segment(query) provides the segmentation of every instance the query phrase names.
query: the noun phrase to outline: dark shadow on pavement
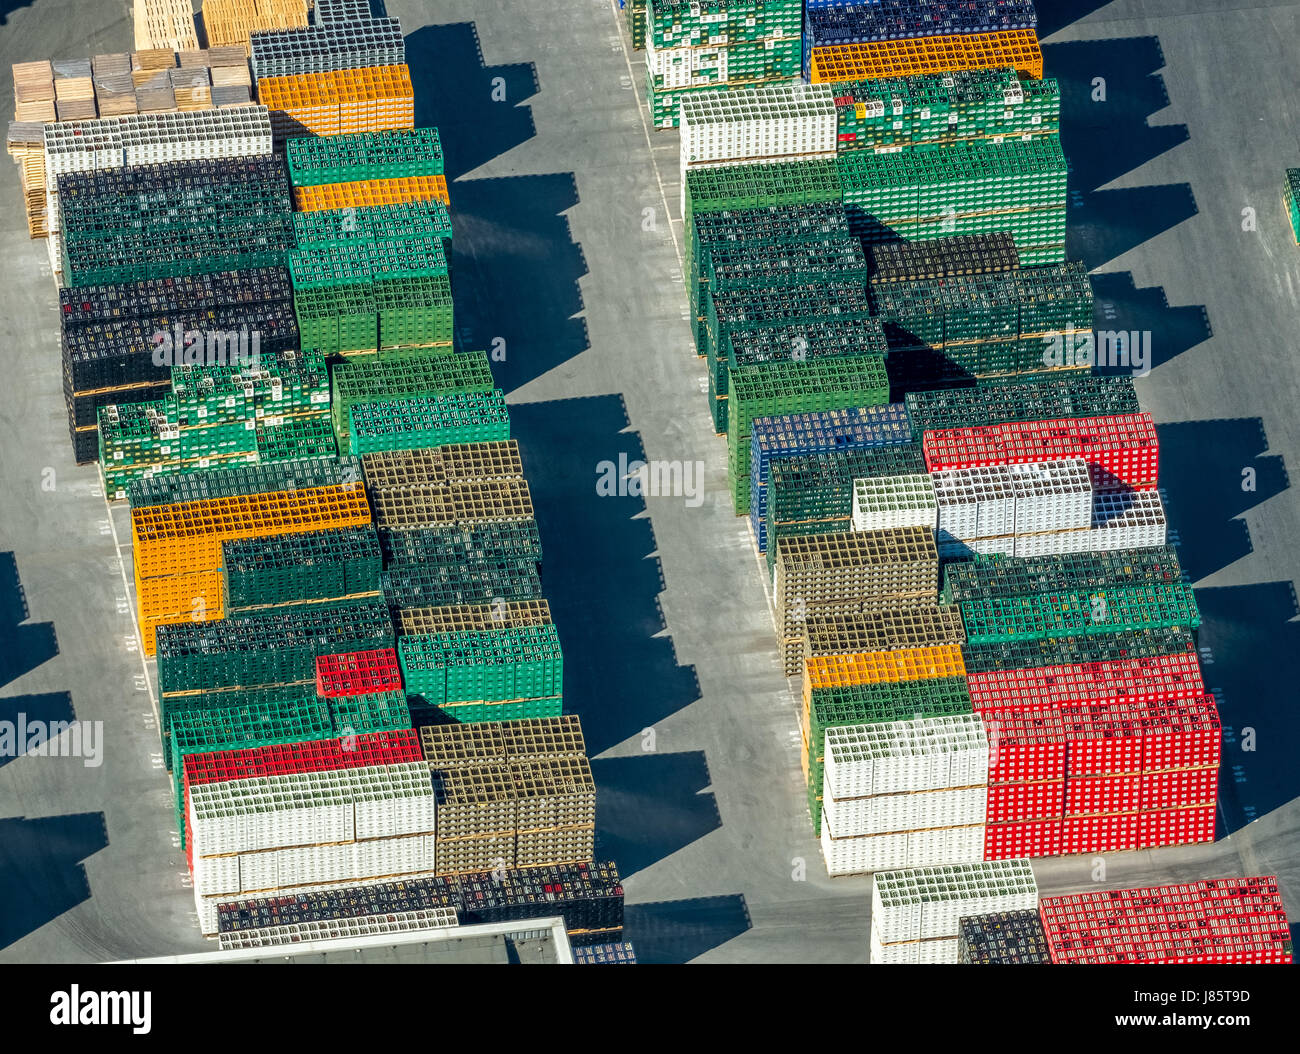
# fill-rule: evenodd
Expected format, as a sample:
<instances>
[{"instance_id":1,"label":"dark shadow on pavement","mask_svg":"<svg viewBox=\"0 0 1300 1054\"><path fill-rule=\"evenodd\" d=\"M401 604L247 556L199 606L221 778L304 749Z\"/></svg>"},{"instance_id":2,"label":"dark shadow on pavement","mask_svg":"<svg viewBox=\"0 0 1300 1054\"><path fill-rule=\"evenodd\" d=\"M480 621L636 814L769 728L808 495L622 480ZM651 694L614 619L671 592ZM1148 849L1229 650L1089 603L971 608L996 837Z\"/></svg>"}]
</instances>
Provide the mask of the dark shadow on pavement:
<instances>
[{"instance_id":1,"label":"dark shadow on pavement","mask_svg":"<svg viewBox=\"0 0 1300 1054\"><path fill-rule=\"evenodd\" d=\"M35 818L13 817L0 820L0 943L0 948L6 947L61 915L92 896L82 861L108 845L103 812Z\"/></svg>"},{"instance_id":2,"label":"dark shadow on pavement","mask_svg":"<svg viewBox=\"0 0 1300 1054\"><path fill-rule=\"evenodd\" d=\"M632 942L639 963L685 963L741 935L752 927L744 895L730 895L646 904L629 904L625 910L624 938Z\"/></svg>"},{"instance_id":3,"label":"dark shadow on pavement","mask_svg":"<svg viewBox=\"0 0 1300 1054\"><path fill-rule=\"evenodd\" d=\"M38 727L42 738L48 734L49 722L71 722L75 720L75 713L69 692L24 695L0 699L0 723L14 729L15 743L13 752L0 751L0 768L9 763L25 752L25 745L29 742L36 743L35 735ZM21 731L25 725L26 735Z\"/></svg>"},{"instance_id":4,"label":"dark shadow on pavement","mask_svg":"<svg viewBox=\"0 0 1300 1054\"><path fill-rule=\"evenodd\" d=\"M600 496L595 486L602 461L617 467L621 453L630 461L643 457L640 439L627 431L628 421L621 395L511 405L512 434L518 439L545 550L542 578L565 654L565 710L581 717L589 755L596 756L695 701L700 695L694 668L680 666L657 601L664 586L652 528L642 497Z\"/></svg>"},{"instance_id":5,"label":"dark shadow on pavement","mask_svg":"<svg viewBox=\"0 0 1300 1054\"><path fill-rule=\"evenodd\" d=\"M591 760L591 766L597 789L597 810L596 825L600 855L616 860L624 879L666 858L722 825L714 794L706 789L712 783L703 751L662 754L649 751L643 754Z\"/></svg>"},{"instance_id":6,"label":"dark shadow on pavement","mask_svg":"<svg viewBox=\"0 0 1300 1054\"><path fill-rule=\"evenodd\" d=\"M53 623L28 624L29 611L13 552L2 552L0 556L0 688L59 654L59 649Z\"/></svg>"},{"instance_id":7,"label":"dark shadow on pavement","mask_svg":"<svg viewBox=\"0 0 1300 1054\"><path fill-rule=\"evenodd\" d=\"M1269 444L1259 417L1158 424L1160 479L1170 529L1177 533L1180 560L1193 584L1253 551L1247 526L1238 516L1289 487L1289 478L1282 457L1264 454Z\"/></svg>"},{"instance_id":8,"label":"dark shadow on pavement","mask_svg":"<svg viewBox=\"0 0 1300 1054\"><path fill-rule=\"evenodd\" d=\"M1152 370L1211 338L1213 333L1206 310L1201 304L1170 307L1163 289L1159 287L1136 288L1132 272L1106 272L1091 275L1095 302L1094 326L1097 331L1112 331L1150 333L1150 362L1146 365ZM1130 368L1098 368L1099 373L1133 373ZM1099 348L1104 347L1099 336Z\"/></svg>"}]
</instances>

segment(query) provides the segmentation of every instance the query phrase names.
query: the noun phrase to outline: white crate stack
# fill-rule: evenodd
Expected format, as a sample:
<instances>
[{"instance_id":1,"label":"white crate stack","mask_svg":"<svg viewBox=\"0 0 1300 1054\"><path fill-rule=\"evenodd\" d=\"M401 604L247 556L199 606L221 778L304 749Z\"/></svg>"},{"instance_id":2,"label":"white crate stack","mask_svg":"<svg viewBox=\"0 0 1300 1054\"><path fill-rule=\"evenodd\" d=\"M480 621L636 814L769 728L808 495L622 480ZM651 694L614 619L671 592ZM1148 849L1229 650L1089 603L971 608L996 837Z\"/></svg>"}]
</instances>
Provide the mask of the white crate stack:
<instances>
[{"instance_id":1,"label":"white crate stack","mask_svg":"<svg viewBox=\"0 0 1300 1054\"><path fill-rule=\"evenodd\" d=\"M646 42L646 63L652 73L664 77L665 89L675 89L715 83L726 83L728 78L727 57L727 47L696 47L656 48L653 41L653 34L648 34Z\"/></svg>"},{"instance_id":2,"label":"white crate stack","mask_svg":"<svg viewBox=\"0 0 1300 1054\"><path fill-rule=\"evenodd\" d=\"M859 479L854 481L853 530L860 531L916 526L934 529L937 525L937 508L934 481L928 474L910 474L900 476Z\"/></svg>"},{"instance_id":3,"label":"white crate stack","mask_svg":"<svg viewBox=\"0 0 1300 1054\"><path fill-rule=\"evenodd\" d=\"M941 557L959 556L969 551L985 554L1001 553L1010 554L1014 551L1015 511L1015 494L1009 466L980 466L971 468L951 469L931 473L936 497L939 553Z\"/></svg>"},{"instance_id":4,"label":"white crate stack","mask_svg":"<svg viewBox=\"0 0 1300 1054\"><path fill-rule=\"evenodd\" d=\"M877 870L982 860L984 850L989 744L982 720L976 715L957 716L829 728L826 732L821 844L828 872L832 876L871 872Z\"/></svg>"},{"instance_id":5,"label":"white crate stack","mask_svg":"<svg viewBox=\"0 0 1300 1054\"><path fill-rule=\"evenodd\" d=\"M56 178L64 173L96 171L175 161L271 155L272 137L269 110L261 105L227 109L126 115L72 123L45 123L44 128L48 230L62 230Z\"/></svg>"},{"instance_id":6,"label":"white crate stack","mask_svg":"<svg viewBox=\"0 0 1300 1054\"><path fill-rule=\"evenodd\" d=\"M960 918L999 912L1036 909L1038 905L1037 886L1028 859L1015 859L876 873L873 880L870 955L871 963L920 964L957 964Z\"/></svg>"},{"instance_id":7,"label":"white crate stack","mask_svg":"<svg viewBox=\"0 0 1300 1054\"><path fill-rule=\"evenodd\" d=\"M432 874L435 868L435 798L426 763L407 763L195 784L189 788L188 821L195 900L202 933L211 934L217 930L217 905L240 896L263 895L279 890L307 891L305 887Z\"/></svg>"},{"instance_id":8,"label":"white crate stack","mask_svg":"<svg viewBox=\"0 0 1300 1054\"><path fill-rule=\"evenodd\" d=\"M680 120L680 167L682 183L682 206L684 211L686 173L689 168L817 158L835 158L837 146L837 116L831 86L798 84L765 86L744 90L702 94L682 101Z\"/></svg>"}]
</instances>

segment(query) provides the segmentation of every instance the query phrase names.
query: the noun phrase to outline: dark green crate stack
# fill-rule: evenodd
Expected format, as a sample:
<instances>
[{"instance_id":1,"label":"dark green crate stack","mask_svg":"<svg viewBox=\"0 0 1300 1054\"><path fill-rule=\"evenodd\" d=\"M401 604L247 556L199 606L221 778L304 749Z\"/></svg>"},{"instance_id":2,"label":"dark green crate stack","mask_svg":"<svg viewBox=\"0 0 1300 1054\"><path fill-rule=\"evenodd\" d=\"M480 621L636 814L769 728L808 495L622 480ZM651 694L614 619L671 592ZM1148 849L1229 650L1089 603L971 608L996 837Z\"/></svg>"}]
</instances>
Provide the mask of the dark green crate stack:
<instances>
[{"instance_id":1,"label":"dark green crate stack","mask_svg":"<svg viewBox=\"0 0 1300 1054\"><path fill-rule=\"evenodd\" d=\"M228 614L239 614L282 605L379 594L382 556L375 528L366 526L225 541L222 546L223 601Z\"/></svg>"},{"instance_id":2,"label":"dark green crate stack","mask_svg":"<svg viewBox=\"0 0 1300 1054\"><path fill-rule=\"evenodd\" d=\"M869 684L813 689L807 704L808 728L807 758L808 762L807 799L815 833L820 834L822 793L824 780L824 739L827 728L960 715L973 712L965 678L944 678L927 680Z\"/></svg>"},{"instance_id":3,"label":"dark green crate stack","mask_svg":"<svg viewBox=\"0 0 1300 1054\"><path fill-rule=\"evenodd\" d=\"M349 412L350 452L358 455L373 452L434 447L449 444L485 442L510 438L510 423L503 392L496 388L489 392L453 392L358 403L352 405Z\"/></svg>"},{"instance_id":4,"label":"dark green crate stack","mask_svg":"<svg viewBox=\"0 0 1300 1054\"><path fill-rule=\"evenodd\" d=\"M1145 628L1121 634L1045 638L1039 639L963 645L963 661L968 675L1047 666L1067 665L1149 658L1196 652L1196 641L1191 631L1184 628Z\"/></svg>"},{"instance_id":5,"label":"dark green crate stack","mask_svg":"<svg viewBox=\"0 0 1300 1054\"><path fill-rule=\"evenodd\" d=\"M330 406L335 434L340 450L352 450L351 411L355 405L370 402L458 393L490 394L495 386L486 352L478 351L457 353L448 349L420 351L401 358L384 360L364 359L340 363L331 370L331 395Z\"/></svg>"},{"instance_id":6,"label":"dark green crate stack","mask_svg":"<svg viewBox=\"0 0 1300 1054\"><path fill-rule=\"evenodd\" d=\"M329 382L323 358L314 351L263 352L255 365L185 365L171 368L171 392L157 401L101 407L98 412L100 457L107 492L111 498L125 498L132 482L160 474L193 472L243 463L270 463L336 455L337 449L329 417Z\"/></svg>"},{"instance_id":7,"label":"dark green crate stack","mask_svg":"<svg viewBox=\"0 0 1300 1054\"><path fill-rule=\"evenodd\" d=\"M682 99L696 94L741 90L765 83L788 82L801 74L803 0L648 0L645 6L646 92L655 128L677 127Z\"/></svg>"},{"instance_id":8,"label":"dark green crate stack","mask_svg":"<svg viewBox=\"0 0 1300 1054\"><path fill-rule=\"evenodd\" d=\"M1084 374L1070 377L1031 377L989 382L978 387L951 388L909 393L904 399L914 439L921 440L925 431L967 427L982 427L1001 423L1136 414L1140 409L1132 379L1127 377L1103 377Z\"/></svg>"},{"instance_id":9,"label":"dark green crate stack","mask_svg":"<svg viewBox=\"0 0 1300 1054\"><path fill-rule=\"evenodd\" d=\"M363 481L360 460L349 457L333 458L316 458L261 465L243 465L191 474L166 473L133 482L127 487L127 497L132 508L171 504L255 494L343 485Z\"/></svg>"},{"instance_id":10,"label":"dark green crate stack","mask_svg":"<svg viewBox=\"0 0 1300 1054\"><path fill-rule=\"evenodd\" d=\"M984 597L962 601L959 605L969 644L991 644L1082 636L1118 635L1144 629L1198 629L1201 620L1191 586L1180 584L1100 587L1040 592L1026 595Z\"/></svg>"},{"instance_id":11,"label":"dark green crate stack","mask_svg":"<svg viewBox=\"0 0 1300 1054\"><path fill-rule=\"evenodd\" d=\"M268 156L233 159L182 161L64 174L57 177L61 215L61 262L64 285L81 286L283 265L292 242L291 199L281 162Z\"/></svg>"},{"instance_id":12,"label":"dark green crate stack","mask_svg":"<svg viewBox=\"0 0 1300 1054\"><path fill-rule=\"evenodd\" d=\"M780 538L792 535L833 533L852 529L854 480L860 479L923 474L927 472L920 442L893 446L859 448L781 458L772 461L769 470L766 517L767 563L769 573L774 572Z\"/></svg>"},{"instance_id":13,"label":"dark green crate stack","mask_svg":"<svg viewBox=\"0 0 1300 1054\"><path fill-rule=\"evenodd\" d=\"M559 716L562 710L563 659L555 626L545 625L405 636L398 638L398 652L407 693L442 711L445 716L461 722L497 721Z\"/></svg>"},{"instance_id":14,"label":"dark green crate stack","mask_svg":"<svg viewBox=\"0 0 1300 1054\"><path fill-rule=\"evenodd\" d=\"M971 560L945 564L940 602L948 604L998 597L1017 597L1054 589L1157 586L1187 584L1187 578L1173 546L1166 545L1142 549L1124 549L1098 553L1078 553L1032 557L1013 557L1002 555L980 555Z\"/></svg>"},{"instance_id":15,"label":"dark green crate stack","mask_svg":"<svg viewBox=\"0 0 1300 1054\"><path fill-rule=\"evenodd\" d=\"M1056 134L1000 142L977 140L957 142L942 149L908 149L890 153L855 150L841 153L838 158L845 203L854 232L868 244L895 240L922 241L944 236L1006 231L1013 235L1021 263L1026 266L1064 262L1067 165Z\"/></svg>"},{"instance_id":16,"label":"dark green crate stack","mask_svg":"<svg viewBox=\"0 0 1300 1054\"><path fill-rule=\"evenodd\" d=\"M750 483L749 460L750 437L754 417L879 405L888 402L889 385L883 356L862 356L855 358L781 362L739 367L732 372L727 427L729 481L737 514L748 513Z\"/></svg>"},{"instance_id":17,"label":"dark green crate stack","mask_svg":"<svg viewBox=\"0 0 1300 1054\"><path fill-rule=\"evenodd\" d=\"M422 235L335 244L315 243L289 252L289 265L294 287L294 306L303 346L316 348L329 355L378 354L383 350L411 347L451 346L453 334L452 296L445 238L431 232Z\"/></svg>"},{"instance_id":18,"label":"dark green crate stack","mask_svg":"<svg viewBox=\"0 0 1300 1054\"><path fill-rule=\"evenodd\" d=\"M1294 240L1300 246L1300 169L1287 169L1283 195L1283 202L1289 217Z\"/></svg>"},{"instance_id":19,"label":"dark green crate stack","mask_svg":"<svg viewBox=\"0 0 1300 1054\"><path fill-rule=\"evenodd\" d=\"M644 50L646 41L646 20L647 0L627 0L623 7L625 22L634 50Z\"/></svg>"},{"instance_id":20,"label":"dark green crate stack","mask_svg":"<svg viewBox=\"0 0 1300 1054\"><path fill-rule=\"evenodd\" d=\"M1055 79L1021 81L1014 69L964 71L831 84L838 116L838 150L876 150L945 145L958 141L1043 135L1060 131L1060 89Z\"/></svg>"}]
</instances>

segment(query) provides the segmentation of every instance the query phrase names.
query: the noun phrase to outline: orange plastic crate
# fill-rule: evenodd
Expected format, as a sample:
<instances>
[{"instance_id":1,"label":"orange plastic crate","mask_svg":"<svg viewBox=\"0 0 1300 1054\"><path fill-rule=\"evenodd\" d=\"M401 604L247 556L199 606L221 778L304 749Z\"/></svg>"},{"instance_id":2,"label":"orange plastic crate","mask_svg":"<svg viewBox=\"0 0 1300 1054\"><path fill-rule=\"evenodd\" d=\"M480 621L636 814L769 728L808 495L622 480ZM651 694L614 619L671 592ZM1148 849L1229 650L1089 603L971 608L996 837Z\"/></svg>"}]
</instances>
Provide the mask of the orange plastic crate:
<instances>
[{"instance_id":1,"label":"orange plastic crate","mask_svg":"<svg viewBox=\"0 0 1300 1054\"><path fill-rule=\"evenodd\" d=\"M911 38L877 42L833 45L813 48L811 58L811 82L816 83L899 77L979 69L1015 67L1022 76L1041 78L1043 74L1043 58L1035 31L1030 28L1014 31Z\"/></svg>"},{"instance_id":2,"label":"orange plastic crate","mask_svg":"<svg viewBox=\"0 0 1300 1054\"><path fill-rule=\"evenodd\" d=\"M215 499L178 504L143 507L132 511L132 536L137 579L215 570L221 567L221 542L231 539L297 533L371 523L371 514L362 483Z\"/></svg>"},{"instance_id":3,"label":"orange plastic crate","mask_svg":"<svg viewBox=\"0 0 1300 1054\"><path fill-rule=\"evenodd\" d=\"M810 691L820 688L865 684L957 677L966 677L960 645L941 646L810 657L805 659L804 693L806 705L810 700Z\"/></svg>"},{"instance_id":4,"label":"orange plastic crate","mask_svg":"<svg viewBox=\"0 0 1300 1054\"><path fill-rule=\"evenodd\" d=\"M449 205L449 195L445 176L436 175L360 181L294 188L295 206L303 212L382 205L434 199Z\"/></svg>"},{"instance_id":5,"label":"orange plastic crate","mask_svg":"<svg viewBox=\"0 0 1300 1054\"><path fill-rule=\"evenodd\" d=\"M156 627L165 624L174 624L192 621L210 621L224 618L224 601L222 575L220 570L200 573L137 580L137 608L141 642L146 656L154 656L156 647Z\"/></svg>"},{"instance_id":6,"label":"orange plastic crate","mask_svg":"<svg viewBox=\"0 0 1300 1054\"><path fill-rule=\"evenodd\" d=\"M324 72L260 79L257 85L258 101L270 108L273 127L278 138L308 134L327 135L366 131L409 129L414 127L414 94L408 66L400 65Z\"/></svg>"}]
</instances>

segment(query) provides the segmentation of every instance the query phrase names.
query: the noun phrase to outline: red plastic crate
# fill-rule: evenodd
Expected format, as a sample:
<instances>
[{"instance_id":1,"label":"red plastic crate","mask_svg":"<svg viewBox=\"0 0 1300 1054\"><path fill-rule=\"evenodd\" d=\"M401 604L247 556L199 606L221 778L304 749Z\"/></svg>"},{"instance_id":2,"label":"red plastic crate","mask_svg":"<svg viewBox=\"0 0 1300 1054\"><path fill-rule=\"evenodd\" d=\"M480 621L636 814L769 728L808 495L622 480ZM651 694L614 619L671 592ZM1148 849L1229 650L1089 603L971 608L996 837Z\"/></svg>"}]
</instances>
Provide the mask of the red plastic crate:
<instances>
[{"instance_id":1,"label":"red plastic crate","mask_svg":"<svg viewBox=\"0 0 1300 1054\"><path fill-rule=\"evenodd\" d=\"M1198 805L1214 805L1217 796L1218 774L1217 766L1198 769L1186 769L1155 773L1144 773L1140 778L1141 784L1140 807L1143 811L1176 808Z\"/></svg>"},{"instance_id":2,"label":"red plastic crate","mask_svg":"<svg viewBox=\"0 0 1300 1054\"><path fill-rule=\"evenodd\" d=\"M1062 854L1071 854L1129 850L1137 847L1138 816L1134 814L1087 816L1066 816L1062 825Z\"/></svg>"},{"instance_id":3,"label":"red plastic crate","mask_svg":"<svg viewBox=\"0 0 1300 1054\"><path fill-rule=\"evenodd\" d=\"M1044 857L1061 855L1062 849L1063 819L1056 819L1014 823L987 825L985 831L985 850L984 859L991 860L1031 857Z\"/></svg>"},{"instance_id":4,"label":"red plastic crate","mask_svg":"<svg viewBox=\"0 0 1300 1054\"><path fill-rule=\"evenodd\" d=\"M1067 770L1070 775L1103 775L1140 774L1143 758L1142 709L1125 704L1110 704L1101 706L1066 707L1061 710L1067 741Z\"/></svg>"},{"instance_id":5,"label":"red plastic crate","mask_svg":"<svg viewBox=\"0 0 1300 1054\"><path fill-rule=\"evenodd\" d=\"M412 729L405 730L366 733L344 740L338 738L278 745L231 751L187 755L184 760L184 781L189 784L386 765L422 761L417 733Z\"/></svg>"},{"instance_id":6,"label":"red plastic crate","mask_svg":"<svg viewBox=\"0 0 1300 1054\"><path fill-rule=\"evenodd\" d=\"M985 717L985 724L990 746L989 761L989 783L1025 782L1062 779L1066 772L1067 746L1064 724L1058 712L1033 713L1002 712Z\"/></svg>"},{"instance_id":7,"label":"red plastic crate","mask_svg":"<svg viewBox=\"0 0 1300 1054\"><path fill-rule=\"evenodd\" d=\"M1143 848L1213 842L1215 833L1216 805L1207 805L1142 812L1138 818L1138 848Z\"/></svg>"},{"instance_id":8,"label":"red plastic crate","mask_svg":"<svg viewBox=\"0 0 1300 1054\"><path fill-rule=\"evenodd\" d=\"M1065 790L1065 780L1058 780L1024 783L989 784L987 795L986 822L990 824L1018 822L1058 818L1064 816Z\"/></svg>"},{"instance_id":9,"label":"red plastic crate","mask_svg":"<svg viewBox=\"0 0 1300 1054\"><path fill-rule=\"evenodd\" d=\"M1216 703L1212 695L1204 695L1197 699L1174 702L1154 707L1143 717L1144 731L1143 768L1149 771L1177 768L1190 768L1220 765L1222 751L1222 730Z\"/></svg>"},{"instance_id":10,"label":"red plastic crate","mask_svg":"<svg viewBox=\"0 0 1300 1054\"><path fill-rule=\"evenodd\" d=\"M1142 777L1138 775L1118 776L1090 776L1070 777L1065 780L1065 813L1066 817L1133 812L1140 808L1142 791Z\"/></svg>"},{"instance_id":11,"label":"red plastic crate","mask_svg":"<svg viewBox=\"0 0 1300 1054\"><path fill-rule=\"evenodd\" d=\"M316 691L318 696L331 698L397 691L401 691L403 687L397 653L393 648L318 656L316 662Z\"/></svg>"},{"instance_id":12,"label":"red plastic crate","mask_svg":"<svg viewBox=\"0 0 1300 1054\"><path fill-rule=\"evenodd\" d=\"M1063 706L1123 702L1156 702L1185 699L1198 699L1205 696L1199 661L1192 652L1155 658L1140 658L969 674L968 683L972 704L977 712L1005 709L1044 710Z\"/></svg>"}]
</instances>

